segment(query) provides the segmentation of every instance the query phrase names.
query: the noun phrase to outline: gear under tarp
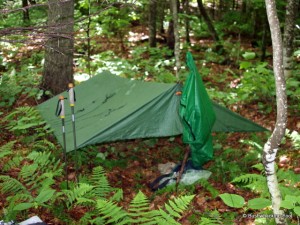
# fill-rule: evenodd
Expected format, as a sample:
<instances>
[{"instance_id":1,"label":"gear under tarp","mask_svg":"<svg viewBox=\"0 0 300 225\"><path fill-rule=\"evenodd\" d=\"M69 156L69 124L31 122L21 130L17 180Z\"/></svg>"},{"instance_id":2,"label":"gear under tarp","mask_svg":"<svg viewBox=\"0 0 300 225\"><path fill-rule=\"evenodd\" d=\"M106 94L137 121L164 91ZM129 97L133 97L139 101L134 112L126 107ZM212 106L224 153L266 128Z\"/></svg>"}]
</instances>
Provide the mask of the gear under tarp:
<instances>
[{"instance_id":1,"label":"gear under tarp","mask_svg":"<svg viewBox=\"0 0 300 225\"><path fill-rule=\"evenodd\" d=\"M119 140L126 140L139 138L162 137L180 135L183 131L183 127L179 112L181 96L176 94L183 86L179 84L166 84L133 80L119 77L108 72L104 72L75 87L76 96L77 100L75 106L77 148L81 148L88 145ZM240 131L245 132L266 131L266 129L251 121L213 102L213 106L216 116L216 121L213 127L212 131L219 132L229 132ZM61 119L55 115L55 111L58 100L58 95L37 106L37 108L42 116L51 127L58 141L63 145ZM68 107L68 100L65 100L65 127L67 152L74 150L72 124L70 107ZM68 92L67 91L60 94L68 98Z\"/></svg>"}]
</instances>

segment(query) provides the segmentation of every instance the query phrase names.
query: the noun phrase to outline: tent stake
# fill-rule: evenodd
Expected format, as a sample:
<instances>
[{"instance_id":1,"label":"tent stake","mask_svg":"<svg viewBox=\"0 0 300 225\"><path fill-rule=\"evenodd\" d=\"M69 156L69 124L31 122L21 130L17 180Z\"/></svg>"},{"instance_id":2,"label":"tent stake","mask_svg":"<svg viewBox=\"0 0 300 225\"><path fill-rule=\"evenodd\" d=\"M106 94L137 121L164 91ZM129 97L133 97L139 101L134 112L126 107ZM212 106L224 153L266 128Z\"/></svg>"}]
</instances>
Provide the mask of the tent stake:
<instances>
[{"instance_id":1,"label":"tent stake","mask_svg":"<svg viewBox=\"0 0 300 225\"><path fill-rule=\"evenodd\" d=\"M73 136L74 143L75 157L75 168L76 178L77 182L79 182L78 171L78 154L77 150L76 135L75 117L75 113L74 111L76 98L75 95L74 87L72 83L69 83L68 88L69 86L69 91L68 89L69 95L69 100L71 109L72 117Z\"/></svg>"},{"instance_id":2,"label":"tent stake","mask_svg":"<svg viewBox=\"0 0 300 225\"><path fill-rule=\"evenodd\" d=\"M178 186L181 179L182 175L184 171L185 166L189 156L190 152L190 146L188 146L185 151L184 157L182 162L180 170L177 176L176 183L176 194L178 190Z\"/></svg>"},{"instance_id":3,"label":"tent stake","mask_svg":"<svg viewBox=\"0 0 300 225\"><path fill-rule=\"evenodd\" d=\"M59 100L57 105L56 114L58 116L60 116L62 122L62 126L63 144L63 159L65 164L64 167L65 172L65 176L67 187L68 190L68 170L67 165L66 148L66 143L65 126L65 116L64 99L65 99L64 96L59 96Z\"/></svg>"}]
</instances>

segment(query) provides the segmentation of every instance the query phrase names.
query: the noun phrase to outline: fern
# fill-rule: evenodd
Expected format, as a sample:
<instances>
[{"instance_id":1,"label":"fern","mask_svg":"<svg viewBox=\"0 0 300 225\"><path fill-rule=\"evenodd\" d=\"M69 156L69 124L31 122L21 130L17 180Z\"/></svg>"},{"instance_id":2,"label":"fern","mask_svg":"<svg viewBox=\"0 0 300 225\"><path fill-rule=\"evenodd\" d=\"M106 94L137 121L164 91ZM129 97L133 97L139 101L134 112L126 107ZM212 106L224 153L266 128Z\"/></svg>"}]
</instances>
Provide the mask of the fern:
<instances>
[{"instance_id":1,"label":"fern","mask_svg":"<svg viewBox=\"0 0 300 225\"><path fill-rule=\"evenodd\" d=\"M186 210L188 206L194 197L194 195L189 195L191 196L183 196L176 198L172 199L174 200L169 200L168 205L166 202L165 204L165 208L167 212L167 213L160 209L159 212L162 217L161 219L165 220L165 223L161 223L163 224L179 224L172 218L180 218L182 213ZM161 224L160 222L157 224Z\"/></svg>"},{"instance_id":2,"label":"fern","mask_svg":"<svg viewBox=\"0 0 300 225\"><path fill-rule=\"evenodd\" d=\"M104 170L103 167L99 166L94 168L93 169L93 170L91 178L91 186L92 184L95 188L92 190L92 194L100 198L107 196L107 194L111 192L112 190L111 186L110 186L108 181Z\"/></svg>"},{"instance_id":3,"label":"fern","mask_svg":"<svg viewBox=\"0 0 300 225\"><path fill-rule=\"evenodd\" d=\"M10 194L14 195L20 193L28 193L28 192L25 186L17 180L16 179L9 176L0 176L0 189L2 194Z\"/></svg>"},{"instance_id":4,"label":"fern","mask_svg":"<svg viewBox=\"0 0 300 225\"><path fill-rule=\"evenodd\" d=\"M51 152L39 152L35 151L31 153L25 158L31 159L29 160L32 160L39 165L39 166L44 167L48 166L51 162L50 160Z\"/></svg>"},{"instance_id":5,"label":"fern","mask_svg":"<svg viewBox=\"0 0 300 225\"><path fill-rule=\"evenodd\" d=\"M62 192L67 196L68 202L66 203L68 208L76 201L80 200L81 204L84 197L87 193L91 192L94 187L94 186L85 183L81 183L77 186L76 186L71 190L63 190ZM86 201L89 202L89 199L86 198Z\"/></svg>"},{"instance_id":6,"label":"fern","mask_svg":"<svg viewBox=\"0 0 300 225\"><path fill-rule=\"evenodd\" d=\"M55 150L56 148L55 144L51 142L46 139L42 139L42 140L35 141L33 144L32 149L38 151L44 151Z\"/></svg>"},{"instance_id":7,"label":"fern","mask_svg":"<svg viewBox=\"0 0 300 225\"><path fill-rule=\"evenodd\" d=\"M103 221L103 224L115 224L119 225L126 224L140 224L147 225L156 224L161 225L170 224L179 225L179 223L175 220L181 217L181 215L187 208L194 196L182 196L169 201L169 202L164 205L164 209L150 210L150 205L149 201L143 193L139 192L131 202L129 207L128 212L125 211L115 203L111 201L102 199L97 200L97 208L100 214L99 218Z\"/></svg>"},{"instance_id":8,"label":"fern","mask_svg":"<svg viewBox=\"0 0 300 225\"><path fill-rule=\"evenodd\" d=\"M245 174L233 179L232 183L241 183L245 186L244 187L251 189L253 191L260 193L262 197L269 197L269 194L267 184L266 177L260 174Z\"/></svg>"},{"instance_id":9,"label":"fern","mask_svg":"<svg viewBox=\"0 0 300 225\"><path fill-rule=\"evenodd\" d=\"M35 173L38 168L38 165L36 164L31 164L29 165L24 165L21 170L19 174L19 179L22 178L26 181L30 180L33 178L31 177L36 175L36 173Z\"/></svg>"},{"instance_id":10,"label":"fern","mask_svg":"<svg viewBox=\"0 0 300 225\"><path fill-rule=\"evenodd\" d=\"M23 157L19 155L17 155L15 156L5 164L2 170L5 172L6 172L12 169L13 168L17 168L19 167L21 162L23 159Z\"/></svg>"},{"instance_id":11,"label":"fern","mask_svg":"<svg viewBox=\"0 0 300 225\"><path fill-rule=\"evenodd\" d=\"M98 211L96 210L91 210L84 214L85 215L80 218L79 224L83 225L94 224L105 224L103 219L99 218L101 217L96 217L97 214L98 216ZM94 218L96 219L93 219Z\"/></svg>"},{"instance_id":12,"label":"fern","mask_svg":"<svg viewBox=\"0 0 300 225\"><path fill-rule=\"evenodd\" d=\"M7 197L8 206L3 210L4 214L4 220L8 221L11 220L15 220L17 215L19 212L14 210L15 207L18 203L23 202L29 202L33 200L33 198L29 193L25 194L21 193L20 193Z\"/></svg>"},{"instance_id":13,"label":"fern","mask_svg":"<svg viewBox=\"0 0 300 225\"><path fill-rule=\"evenodd\" d=\"M160 225L168 224L173 225L180 225L180 223L179 223L171 216L163 210L161 209L158 210L158 215L155 217L154 218L157 224Z\"/></svg>"},{"instance_id":14,"label":"fern","mask_svg":"<svg viewBox=\"0 0 300 225\"><path fill-rule=\"evenodd\" d=\"M97 204L96 206L101 216L99 218L103 221L105 221L106 222L102 224L117 224L119 225L130 224L131 221L129 217L127 212L122 209L123 208L116 205L116 204L110 201L102 199L98 199L100 200L97 200Z\"/></svg>"},{"instance_id":15,"label":"fern","mask_svg":"<svg viewBox=\"0 0 300 225\"><path fill-rule=\"evenodd\" d=\"M12 154L12 150L14 145L16 141L11 141L9 142L4 145L0 147L0 159L8 155L11 155Z\"/></svg>"},{"instance_id":16,"label":"fern","mask_svg":"<svg viewBox=\"0 0 300 225\"><path fill-rule=\"evenodd\" d=\"M139 191L137 195L135 197L131 202L129 208L129 215L131 218L132 223L149 224L149 222L153 221L152 217L155 216L149 211L149 207L150 203L149 201L144 194L140 191Z\"/></svg>"},{"instance_id":17,"label":"fern","mask_svg":"<svg viewBox=\"0 0 300 225\"><path fill-rule=\"evenodd\" d=\"M232 182L235 183L241 183L246 184L253 183L259 181L265 181L266 179L265 177L259 174L246 174L242 175L238 177L234 178Z\"/></svg>"},{"instance_id":18,"label":"fern","mask_svg":"<svg viewBox=\"0 0 300 225\"><path fill-rule=\"evenodd\" d=\"M7 129L11 131L22 131L47 123L43 120L42 120L40 115L38 111L33 107L26 106L24 107L20 107L16 109L5 117L4 116L4 120L8 122L8 124Z\"/></svg>"},{"instance_id":19,"label":"fern","mask_svg":"<svg viewBox=\"0 0 300 225\"><path fill-rule=\"evenodd\" d=\"M121 189L115 189L116 191L112 197L111 196L110 201L114 201L118 202L122 200L123 198L123 190Z\"/></svg>"}]
</instances>

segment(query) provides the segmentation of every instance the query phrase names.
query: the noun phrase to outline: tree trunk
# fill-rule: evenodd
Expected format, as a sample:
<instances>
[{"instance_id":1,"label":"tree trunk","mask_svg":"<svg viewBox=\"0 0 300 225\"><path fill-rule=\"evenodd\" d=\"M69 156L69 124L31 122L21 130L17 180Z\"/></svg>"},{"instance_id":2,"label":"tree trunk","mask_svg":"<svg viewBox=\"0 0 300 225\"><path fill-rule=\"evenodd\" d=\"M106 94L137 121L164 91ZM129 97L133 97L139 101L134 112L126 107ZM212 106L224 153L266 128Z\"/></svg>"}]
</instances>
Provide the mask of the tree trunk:
<instances>
[{"instance_id":1,"label":"tree trunk","mask_svg":"<svg viewBox=\"0 0 300 225\"><path fill-rule=\"evenodd\" d=\"M266 7L268 19L270 27L273 50L273 64L276 87L277 111L277 115L275 127L272 134L264 146L263 153L263 162L269 190L272 200L273 213L276 215L275 220L276 224L286 224L286 221L283 215L283 210L280 210L281 198L278 182L276 174L275 165L276 155L282 139L284 137L286 128L287 120L287 107L286 86L283 68L283 64L282 37L277 14L276 8L276 4L275 0L265 0Z\"/></svg>"},{"instance_id":2,"label":"tree trunk","mask_svg":"<svg viewBox=\"0 0 300 225\"><path fill-rule=\"evenodd\" d=\"M174 48L175 62L176 66L175 70L176 74L176 78L179 79L179 71L181 67L180 58L180 39L179 35L178 18L178 11L177 0L171 0L171 8L173 21L174 37L175 43Z\"/></svg>"},{"instance_id":3,"label":"tree trunk","mask_svg":"<svg viewBox=\"0 0 300 225\"><path fill-rule=\"evenodd\" d=\"M175 46L175 42L174 27L174 23L172 18L169 23L169 24L166 37L167 37L167 45L169 49L174 51Z\"/></svg>"},{"instance_id":4,"label":"tree trunk","mask_svg":"<svg viewBox=\"0 0 300 225\"><path fill-rule=\"evenodd\" d=\"M214 27L210 18L205 9L203 5L202 0L197 0L198 4L198 7L201 14L204 20L207 25L209 31L214 40L214 41L218 42L220 40L218 35ZM220 3L221 5L221 0Z\"/></svg>"},{"instance_id":5,"label":"tree trunk","mask_svg":"<svg viewBox=\"0 0 300 225\"><path fill-rule=\"evenodd\" d=\"M187 44L190 44L190 27L189 18L187 17L186 16L184 20L185 24L185 39ZM190 14L189 5L189 0L183 0L182 4L183 4L184 12L187 16L188 15Z\"/></svg>"},{"instance_id":6,"label":"tree trunk","mask_svg":"<svg viewBox=\"0 0 300 225\"><path fill-rule=\"evenodd\" d=\"M162 35L166 34L165 33L164 27L165 13L165 9L167 8L167 4L166 0L161 0L157 2L157 16L158 32Z\"/></svg>"},{"instance_id":7,"label":"tree trunk","mask_svg":"<svg viewBox=\"0 0 300 225\"><path fill-rule=\"evenodd\" d=\"M25 25L28 21L29 23L30 18L29 13L29 9L25 7L29 6L28 5L28 1L26 0L22 0L23 14L23 22Z\"/></svg>"},{"instance_id":8,"label":"tree trunk","mask_svg":"<svg viewBox=\"0 0 300 225\"><path fill-rule=\"evenodd\" d=\"M156 47L156 25L157 7L157 0L150 0L149 3L149 37L149 46L152 47Z\"/></svg>"},{"instance_id":9,"label":"tree trunk","mask_svg":"<svg viewBox=\"0 0 300 225\"><path fill-rule=\"evenodd\" d=\"M59 0L49 0L48 17L48 25L49 27L47 33L49 37L46 44L44 69L43 74L42 85L41 85L44 90L50 90L53 94L57 94L67 89L68 83L73 83L73 60L74 42L73 38L74 14L74 0L67 0L63 1Z\"/></svg>"},{"instance_id":10,"label":"tree trunk","mask_svg":"<svg viewBox=\"0 0 300 225\"><path fill-rule=\"evenodd\" d=\"M283 57L284 73L286 78L290 77L293 67L292 59L294 47L293 44L294 39L295 23L297 15L298 7L298 0L288 0L287 3L286 9L285 22L283 40Z\"/></svg>"}]
</instances>

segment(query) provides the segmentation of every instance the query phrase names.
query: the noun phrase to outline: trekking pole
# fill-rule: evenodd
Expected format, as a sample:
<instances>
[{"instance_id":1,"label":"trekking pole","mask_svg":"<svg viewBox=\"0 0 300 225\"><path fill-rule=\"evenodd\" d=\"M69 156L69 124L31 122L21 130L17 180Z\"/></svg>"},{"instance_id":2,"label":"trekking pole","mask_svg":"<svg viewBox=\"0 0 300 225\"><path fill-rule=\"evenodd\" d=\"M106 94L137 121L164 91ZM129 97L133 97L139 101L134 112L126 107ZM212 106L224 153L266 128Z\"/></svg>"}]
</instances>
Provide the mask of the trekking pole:
<instances>
[{"instance_id":1,"label":"trekking pole","mask_svg":"<svg viewBox=\"0 0 300 225\"><path fill-rule=\"evenodd\" d=\"M182 177L182 175L184 171L186 165L190 152L190 146L187 146L187 147L185 151L184 157L182 162L181 167L176 180L176 185L175 190L177 194L178 191L178 186Z\"/></svg>"},{"instance_id":2,"label":"trekking pole","mask_svg":"<svg viewBox=\"0 0 300 225\"><path fill-rule=\"evenodd\" d=\"M65 176L67 187L68 190L68 172L67 165L66 148L66 142L65 125L65 116L64 99L67 99L63 97L65 96L59 96L59 100L57 106L56 112L56 116L60 116L62 122L62 126L63 142L63 160L65 164L64 167L65 172Z\"/></svg>"},{"instance_id":3,"label":"trekking pole","mask_svg":"<svg viewBox=\"0 0 300 225\"><path fill-rule=\"evenodd\" d=\"M78 155L77 150L76 135L75 118L75 114L74 110L75 106L76 98L73 84L71 83L70 82L68 86L69 88L68 93L69 91L69 100L71 109L72 117L73 136L74 142L75 158L76 158L75 163L75 170L77 182L79 182L78 171Z\"/></svg>"}]
</instances>

